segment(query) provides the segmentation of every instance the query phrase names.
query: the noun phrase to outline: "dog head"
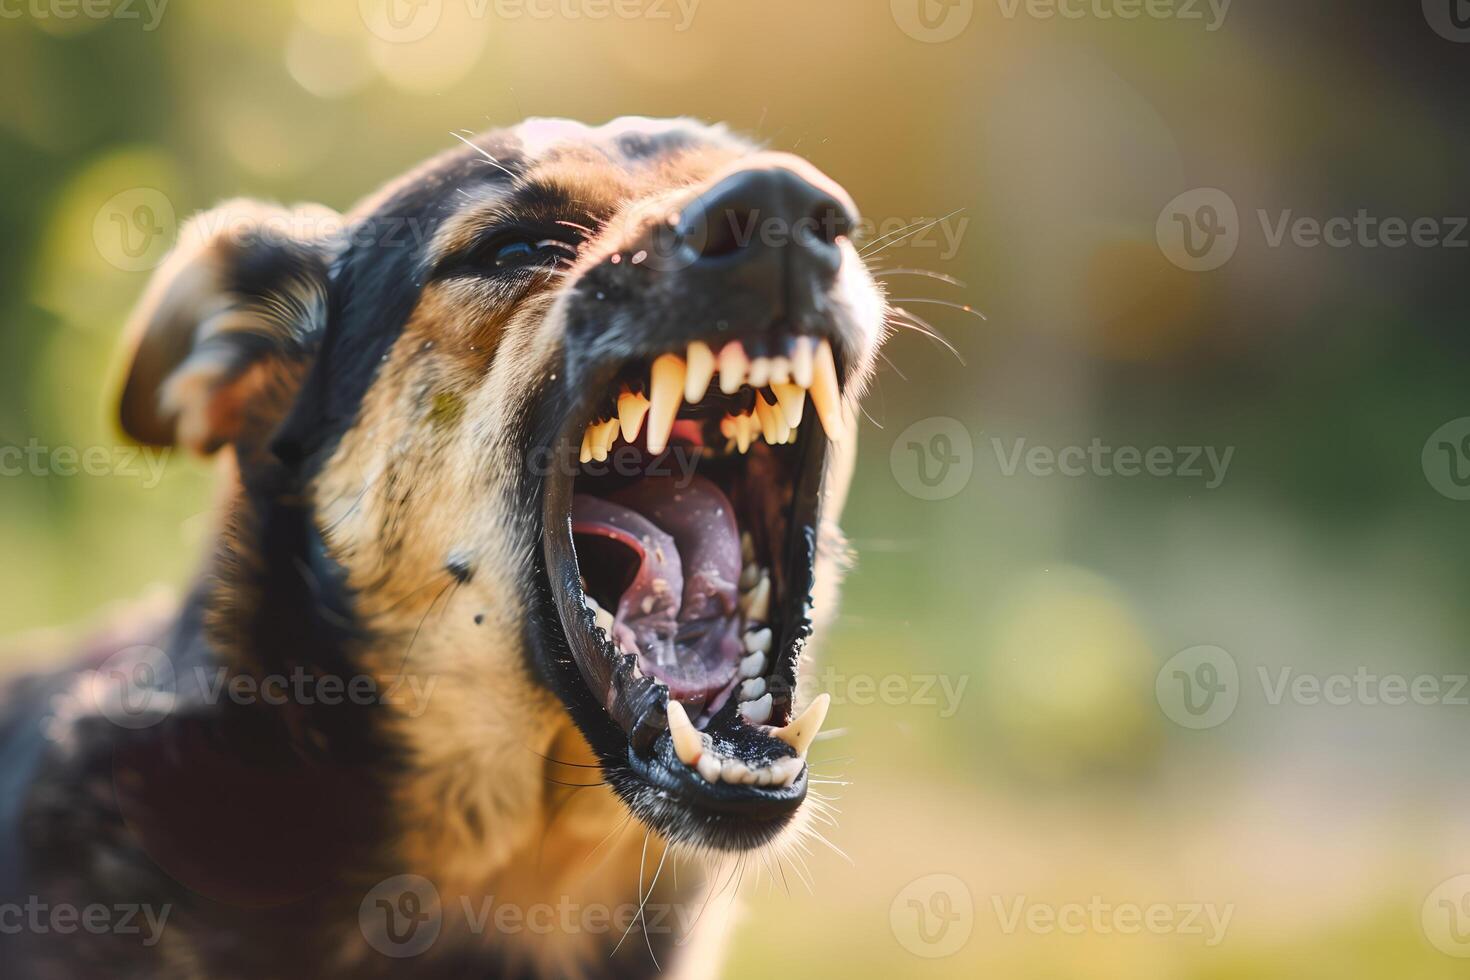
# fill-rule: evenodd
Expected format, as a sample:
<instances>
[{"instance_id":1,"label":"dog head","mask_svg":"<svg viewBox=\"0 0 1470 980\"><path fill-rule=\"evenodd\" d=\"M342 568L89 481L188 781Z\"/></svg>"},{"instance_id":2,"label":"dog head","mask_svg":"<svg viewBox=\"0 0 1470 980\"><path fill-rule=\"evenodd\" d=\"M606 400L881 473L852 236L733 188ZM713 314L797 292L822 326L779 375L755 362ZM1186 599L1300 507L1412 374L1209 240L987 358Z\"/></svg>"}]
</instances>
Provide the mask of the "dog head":
<instances>
[{"instance_id":1,"label":"dog head","mask_svg":"<svg viewBox=\"0 0 1470 980\"><path fill-rule=\"evenodd\" d=\"M847 193L800 157L761 151L720 127L624 118L597 128L541 119L473 139L398 179L347 216L234 202L194 220L136 316L133 367L122 398L124 428L143 441L229 449L238 464L240 512L215 618L217 641L242 663L288 647L317 667L334 656L402 695L374 713L373 725L399 745L408 847L458 855L507 851L533 832L521 816L543 799L546 756L574 730L620 801L647 825L678 844L725 851L761 847L788 827L808 796L806 753L825 713L826 697L798 698L796 682L817 615L830 613L841 545L834 526L854 454L855 408L880 344L885 304L849 237L857 217Z\"/></svg>"}]
</instances>

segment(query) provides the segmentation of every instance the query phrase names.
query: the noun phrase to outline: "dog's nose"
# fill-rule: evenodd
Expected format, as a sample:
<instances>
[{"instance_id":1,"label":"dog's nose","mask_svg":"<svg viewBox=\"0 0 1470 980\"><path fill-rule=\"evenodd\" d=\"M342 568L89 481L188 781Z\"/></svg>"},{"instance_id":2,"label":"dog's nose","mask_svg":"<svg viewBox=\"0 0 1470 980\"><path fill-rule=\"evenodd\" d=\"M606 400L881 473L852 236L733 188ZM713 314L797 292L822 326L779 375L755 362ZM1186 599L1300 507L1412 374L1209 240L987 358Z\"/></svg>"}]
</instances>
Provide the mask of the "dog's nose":
<instances>
[{"instance_id":1,"label":"dog's nose","mask_svg":"<svg viewBox=\"0 0 1470 980\"><path fill-rule=\"evenodd\" d=\"M693 252L695 264L709 268L759 267L772 276L780 278L799 272L812 272L829 278L835 275L841 263L840 239L851 234L857 219L855 205L840 187L799 158L773 154L761 162L728 174L683 208L676 230L682 242Z\"/></svg>"}]
</instances>

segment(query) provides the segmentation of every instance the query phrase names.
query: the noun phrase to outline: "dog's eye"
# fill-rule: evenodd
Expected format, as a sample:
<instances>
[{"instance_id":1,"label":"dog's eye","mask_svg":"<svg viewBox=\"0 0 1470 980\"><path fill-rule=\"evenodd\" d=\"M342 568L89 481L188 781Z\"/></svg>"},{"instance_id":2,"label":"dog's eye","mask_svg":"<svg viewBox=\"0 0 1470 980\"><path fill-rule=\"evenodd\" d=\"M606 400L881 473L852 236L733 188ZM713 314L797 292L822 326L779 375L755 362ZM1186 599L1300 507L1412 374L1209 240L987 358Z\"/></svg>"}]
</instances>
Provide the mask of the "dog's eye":
<instances>
[{"instance_id":1,"label":"dog's eye","mask_svg":"<svg viewBox=\"0 0 1470 980\"><path fill-rule=\"evenodd\" d=\"M542 265L554 265L557 261L575 259L575 247L568 242L557 239L531 240L519 239L500 243L492 250L492 265L499 270L509 270Z\"/></svg>"}]
</instances>

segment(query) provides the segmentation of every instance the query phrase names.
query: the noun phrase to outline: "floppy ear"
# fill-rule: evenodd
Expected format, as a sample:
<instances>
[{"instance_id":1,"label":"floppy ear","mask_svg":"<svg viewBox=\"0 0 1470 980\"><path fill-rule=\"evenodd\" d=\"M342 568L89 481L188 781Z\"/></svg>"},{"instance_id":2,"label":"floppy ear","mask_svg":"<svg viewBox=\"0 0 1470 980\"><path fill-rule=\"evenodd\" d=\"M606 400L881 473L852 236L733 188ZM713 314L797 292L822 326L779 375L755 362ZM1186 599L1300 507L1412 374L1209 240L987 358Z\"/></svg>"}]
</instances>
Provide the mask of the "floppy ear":
<instances>
[{"instance_id":1,"label":"floppy ear","mask_svg":"<svg viewBox=\"0 0 1470 980\"><path fill-rule=\"evenodd\" d=\"M310 205L291 209L236 199L191 219L180 234L179 243L155 274L127 327L130 366L120 399L121 426L130 437L150 445L181 445L206 455L251 433L262 439L284 413L317 346L325 323L331 265L342 222L331 210Z\"/></svg>"}]
</instances>

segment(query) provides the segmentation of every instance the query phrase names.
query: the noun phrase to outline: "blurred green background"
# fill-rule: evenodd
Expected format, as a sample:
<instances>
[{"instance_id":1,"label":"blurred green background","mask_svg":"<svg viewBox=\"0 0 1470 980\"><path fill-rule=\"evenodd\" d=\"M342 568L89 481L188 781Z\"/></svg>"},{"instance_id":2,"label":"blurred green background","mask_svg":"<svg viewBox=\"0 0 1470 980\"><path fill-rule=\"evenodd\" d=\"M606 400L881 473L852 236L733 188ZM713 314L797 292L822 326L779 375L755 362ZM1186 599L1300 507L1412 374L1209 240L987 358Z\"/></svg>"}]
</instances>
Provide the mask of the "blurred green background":
<instances>
[{"instance_id":1,"label":"blurred green background","mask_svg":"<svg viewBox=\"0 0 1470 980\"><path fill-rule=\"evenodd\" d=\"M861 554L824 653L838 734L814 751L842 817L825 835L852 859L816 853L813 889L761 884L733 940L731 973L867 977L1446 978L1464 976L1470 951L1470 754L1470 709L1454 680L1470 668L1470 507L1457 480L1470 448L1467 398L1466 240L1450 218L1467 215L1469 45L1416 5L1312 2L1162 3L1129 20L1129 0L1063 3L1071 18L1024 0L642 0L629 18L589 0L497 5L483 0L260 0L244 5L182 0L87 18L60 0L25 0L0 16L0 447L43 447L55 464L0 478L0 635L85 623L105 605L186 581L208 534L209 464L172 457L159 480L122 463L110 406L119 326L181 218L230 195L321 202L340 209L466 131L537 116L697 115L805 155L845 184L878 227L950 217L872 258L895 299L948 334L964 362L914 332L895 336L867 411L847 527ZM1279 222L1359 214L1436 221L1439 243L1392 246L1360 233L1342 247L1271 238ZM1196 188L1219 188L1235 208L1236 252L1210 272L1184 269L1167 229L1206 219ZM1174 450L1157 474L1126 476L1092 463L1070 476L1013 454L1093 445ZM1175 926L1133 933L1116 912L1053 930L1014 911L1086 905L1169 910ZM1184 677L1218 681L1232 712L1201 727L1180 701ZM1370 677L1339 703L1276 690L1281 678ZM58 447L102 447L111 465L65 477ZM1438 695L1391 705L1382 680L1438 681ZM1187 446L1231 454L1221 479L1189 472ZM1194 903L1230 919L1222 937L1180 921Z\"/></svg>"}]
</instances>

